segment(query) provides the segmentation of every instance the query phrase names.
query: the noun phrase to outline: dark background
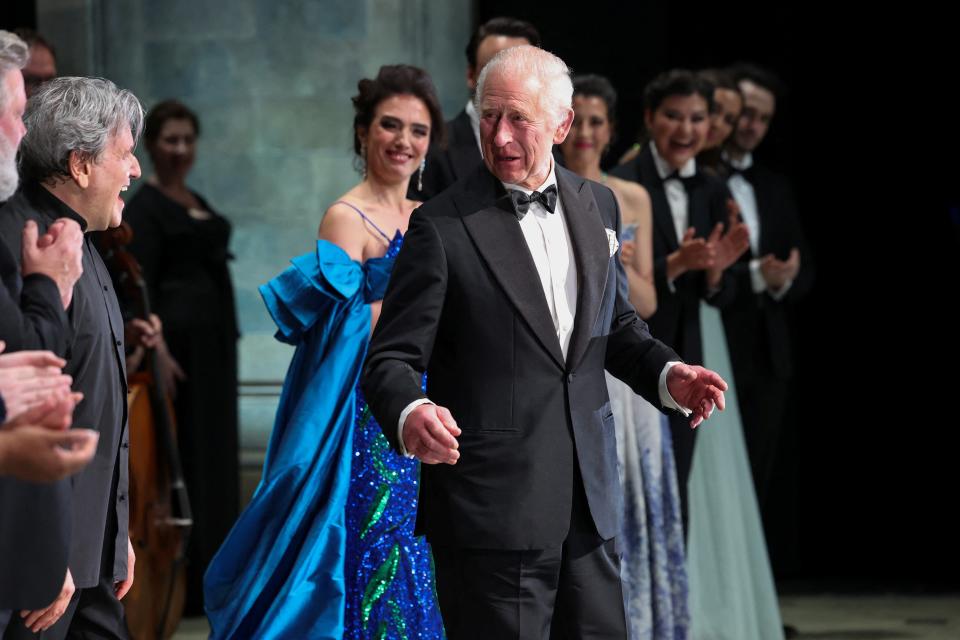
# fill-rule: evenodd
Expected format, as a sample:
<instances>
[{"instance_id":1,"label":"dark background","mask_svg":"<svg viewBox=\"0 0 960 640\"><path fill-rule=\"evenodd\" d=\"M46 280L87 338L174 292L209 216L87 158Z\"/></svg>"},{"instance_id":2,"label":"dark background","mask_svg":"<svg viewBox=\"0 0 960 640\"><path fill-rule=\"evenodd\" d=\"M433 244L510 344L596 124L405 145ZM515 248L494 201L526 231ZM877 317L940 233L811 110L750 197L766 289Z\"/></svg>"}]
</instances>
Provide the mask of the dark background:
<instances>
[{"instance_id":1,"label":"dark background","mask_svg":"<svg viewBox=\"0 0 960 640\"><path fill-rule=\"evenodd\" d=\"M757 159L793 177L817 267L816 287L798 311L800 366L794 440L782 468L795 468L799 482L780 488L784 504L795 516L770 541L780 584L795 588L934 590L960 588L960 528L957 523L960 482L960 326L955 318L960 279L960 197L956 157L960 137L952 21L914 3L886 13L875 4L866 14L839 15L834 4L782 3L620 2L601 0L565 7L526 0L477 0L475 20L508 14L532 21L542 32L545 47L562 57L576 72L606 74L620 92L619 139L610 156L615 158L636 139L641 121L643 85L658 72L674 67L703 68L749 59L775 70L789 87ZM14 0L0 8L0 28L35 25L34 1Z\"/></svg>"}]
</instances>

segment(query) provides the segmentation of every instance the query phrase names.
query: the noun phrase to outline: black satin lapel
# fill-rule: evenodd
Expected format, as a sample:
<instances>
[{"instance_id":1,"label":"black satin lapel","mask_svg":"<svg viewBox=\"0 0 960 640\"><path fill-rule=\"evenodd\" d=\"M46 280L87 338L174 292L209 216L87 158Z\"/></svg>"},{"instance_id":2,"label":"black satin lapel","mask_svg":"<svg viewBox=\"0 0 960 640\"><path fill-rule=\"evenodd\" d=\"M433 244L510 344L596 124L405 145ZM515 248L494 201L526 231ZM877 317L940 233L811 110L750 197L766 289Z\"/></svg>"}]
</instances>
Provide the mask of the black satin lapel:
<instances>
[{"instance_id":1,"label":"black satin lapel","mask_svg":"<svg viewBox=\"0 0 960 640\"><path fill-rule=\"evenodd\" d=\"M561 348L536 268L509 200L504 193L492 202L490 196L480 199L469 192L456 197L457 206L464 213L462 220L482 257L511 301L537 338L562 369L564 364Z\"/></svg>"},{"instance_id":2,"label":"black satin lapel","mask_svg":"<svg viewBox=\"0 0 960 640\"><path fill-rule=\"evenodd\" d=\"M578 275L578 298L574 327L568 351L569 368L575 367L587 349L605 290L610 256L606 228L591 189L586 180L558 167L557 178L561 200L577 263Z\"/></svg>"}]
</instances>

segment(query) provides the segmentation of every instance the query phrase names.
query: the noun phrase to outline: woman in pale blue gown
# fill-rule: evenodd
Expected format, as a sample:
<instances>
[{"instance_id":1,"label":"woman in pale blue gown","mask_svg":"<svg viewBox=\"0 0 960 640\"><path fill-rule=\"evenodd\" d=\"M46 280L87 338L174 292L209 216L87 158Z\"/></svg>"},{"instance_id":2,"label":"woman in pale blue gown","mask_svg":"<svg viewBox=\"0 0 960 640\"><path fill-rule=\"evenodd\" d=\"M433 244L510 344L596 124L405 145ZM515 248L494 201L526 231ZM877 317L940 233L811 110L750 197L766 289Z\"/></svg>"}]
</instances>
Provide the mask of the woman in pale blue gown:
<instances>
[{"instance_id":1,"label":"woman in pale blue gown","mask_svg":"<svg viewBox=\"0 0 960 640\"><path fill-rule=\"evenodd\" d=\"M355 99L355 149L362 164L363 180L327 209L322 221L315 251L292 259L293 265L260 289L278 330L277 339L297 347L285 381L260 486L205 573L206 606L213 639L416 638L438 640L444 635L434 584L431 552L426 541L414 535L420 464L392 451L357 386L369 340L397 253L416 202L405 198L411 175L420 170L431 138L435 140L444 123L431 81L424 71L405 65L384 66L375 80L361 80Z\"/></svg>"},{"instance_id":2,"label":"woman in pale blue gown","mask_svg":"<svg viewBox=\"0 0 960 640\"><path fill-rule=\"evenodd\" d=\"M621 569L630 637L634 640L684 640L688 633L687 590L679 496L669 427L663 414L619 380L607 375L608 390L616 428L620 476L624 497L624 510L619 545L622 552ZM566 166L580 175L607 185L615 193L622 215L621 253L629 285L630 299L641 317L649 317L656 309L656 295L653 278L651 204L646 190L638 184L607 175L601 171L600 161L612 138L616 94L606 78L591 76L574 77L574 123L561 148Z\"/></svg>"},{"instance_id":3,"label":"woman in pale blue gown","mask_svg":"<svg viewBox=\"0 0 960 640\"><path fill-rule=\"evenodd\" d=\"M705 367L717 372L729 385L726 395L726 411L714 413L698 435L688 487L689 493L690 525L688 541L688 565L692 640L778 640L784 636L743 434L736 394L736 384L730 362L720 311L713 306L700 304L700 315ZM720 145L731 132L743 103L734 83L718 81L715 76L711 79L717 86L708 144ZM719 155L707 147L698 159L698 170L712 170L701 162L704 157L715 158Z\"/></svg>"}]
</instances>

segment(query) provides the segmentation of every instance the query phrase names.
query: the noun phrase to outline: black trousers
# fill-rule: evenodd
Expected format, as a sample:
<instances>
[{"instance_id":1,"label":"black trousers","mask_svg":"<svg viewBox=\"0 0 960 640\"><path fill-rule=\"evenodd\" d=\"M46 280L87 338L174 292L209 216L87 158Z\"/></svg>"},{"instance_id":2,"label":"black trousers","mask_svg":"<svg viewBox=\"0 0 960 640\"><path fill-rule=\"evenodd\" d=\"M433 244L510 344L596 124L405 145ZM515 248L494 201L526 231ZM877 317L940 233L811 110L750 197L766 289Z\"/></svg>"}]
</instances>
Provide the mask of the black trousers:
<instances>
[{"instance_id":1,"label":"black trousers","mask_svg":"<svg viewBox=\"0 0 960 640\"><path fill-rule=\"evenodd\" d=\"M770 491L776 469L776 464L785 422L785 412L790 386L790 380L773 376L752 376L742 375L745 380L742 384L737 377L737 393L743 421L744 435L752 470L754 483L761 512L767 512Z\"/></svg>"},{"instance_id":2,"label":"black trousers","mask_svg":"<svg viewBox=\"0 0 960 640\"><path fill-rule=\"evenodd\" d=\"M65 612L53 626L36 635L23 625L19 612L14 613L2 640L130 640L123 607L115 595L113 580L114 539L117 531L115 519L108 519L101 565L100 579L97 585L76 590ZM115 487L111 491L111 498L115 500Z\"/></svg>"},{"instance_id":3,"label":"black trousers","mask_svg":"<svg viewBox=\"0 0 960 640\"><path fill-rule=\"evenodd\" d=\"M678 489L681 506L682 521L685 538L689 528L688 483L692 464L695 441L698 428L692 429L689 423L691 419L673 411L668 417L671 434L673 455L677 473Z\"/></svg>"},{"instance_id":4,"label":"black trousers","mask_svg":"<svg viewBox=\"0 0 960 640\"><path fill-rule=\"evenodd\" d=\"M96 586L77 590L63 616L49 629L39 634L34 634L22 624L19 612L15 612L3 640L65 640L129 640L122 604L114 595L112 579L102 578Z\"/></svg>"},{"instance_id":5,"label":"black trousers","mask_svg":"<svg viewBox=\"0 0 960 640\"><path fill-rule=\"evenodd\" d=\"M512 638L549 640L582 639L623 639L627 638L625 612L620 574L620 557L614 540L604 540L599 537L591 519L581 484L575 495L569 535L561 547L537 550L489 550L433 546L438 598L447 636L452 640L478 639L493 640Z\"/></svg>"}]
</instances>

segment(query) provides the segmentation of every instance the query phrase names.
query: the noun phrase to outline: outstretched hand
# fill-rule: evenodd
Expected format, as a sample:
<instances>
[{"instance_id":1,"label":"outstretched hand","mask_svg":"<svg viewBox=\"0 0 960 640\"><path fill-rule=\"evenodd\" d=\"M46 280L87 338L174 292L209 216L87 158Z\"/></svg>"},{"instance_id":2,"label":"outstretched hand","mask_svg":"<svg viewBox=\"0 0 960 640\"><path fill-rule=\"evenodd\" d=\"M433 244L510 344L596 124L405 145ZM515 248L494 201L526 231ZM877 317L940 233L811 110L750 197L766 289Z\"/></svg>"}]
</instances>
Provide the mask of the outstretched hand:
<instances>
[{"instance_id":1,"label":"outstretched hand","mask_svg":"<svg viewBox=\"0 0 960 640\"><path fill-rule=\"evenodd\" d=\"M721 411L725 409L725 401L723 393L729 387L717 373L699 366L680 363L671 367L668 373L666 382L668 391L672 397L680 406L691 410L690 425L693 429L711 416L714 406Z\"/></svg>"}]
</instances>

